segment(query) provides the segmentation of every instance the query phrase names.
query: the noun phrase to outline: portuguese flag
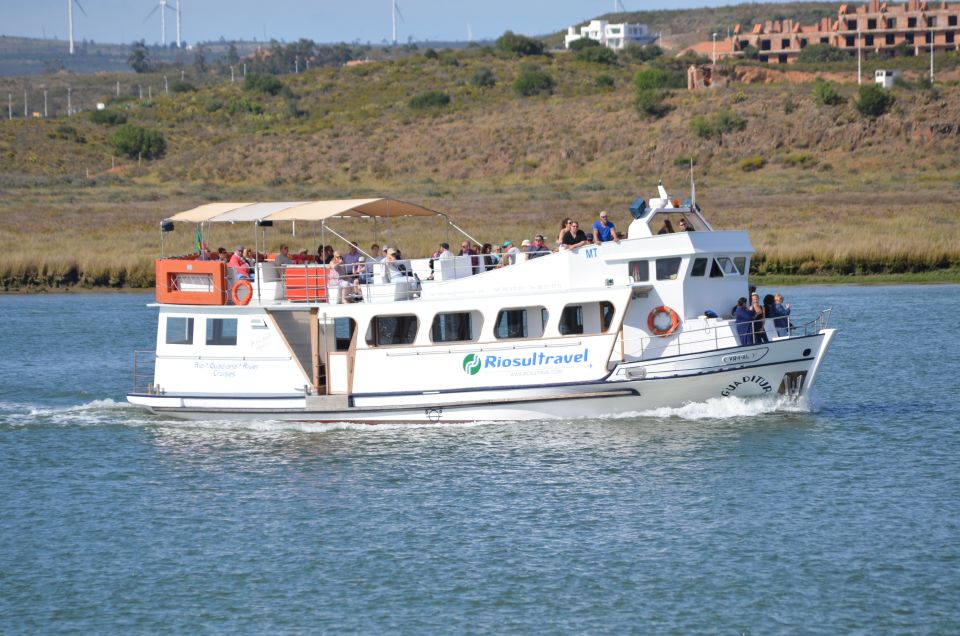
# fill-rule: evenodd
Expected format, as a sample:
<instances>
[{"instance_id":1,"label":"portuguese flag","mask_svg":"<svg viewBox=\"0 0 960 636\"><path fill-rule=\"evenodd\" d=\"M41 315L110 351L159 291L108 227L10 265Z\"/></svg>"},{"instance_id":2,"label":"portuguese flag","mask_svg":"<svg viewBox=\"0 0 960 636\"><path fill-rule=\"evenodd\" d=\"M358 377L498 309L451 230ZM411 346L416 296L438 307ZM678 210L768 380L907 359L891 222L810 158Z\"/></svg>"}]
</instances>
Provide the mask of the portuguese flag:
<instances>
[{"instance_id":1,"label":"portuguese flag","mask_svg":"<svg viewBox=\"0 0 960 636\"><path fill-rule=\"evenodd\" d=\"M196 229L196 250L198 254L203 254L203 239L201 227L201 224L197 224Z\"/></svg>"}]
</instances>

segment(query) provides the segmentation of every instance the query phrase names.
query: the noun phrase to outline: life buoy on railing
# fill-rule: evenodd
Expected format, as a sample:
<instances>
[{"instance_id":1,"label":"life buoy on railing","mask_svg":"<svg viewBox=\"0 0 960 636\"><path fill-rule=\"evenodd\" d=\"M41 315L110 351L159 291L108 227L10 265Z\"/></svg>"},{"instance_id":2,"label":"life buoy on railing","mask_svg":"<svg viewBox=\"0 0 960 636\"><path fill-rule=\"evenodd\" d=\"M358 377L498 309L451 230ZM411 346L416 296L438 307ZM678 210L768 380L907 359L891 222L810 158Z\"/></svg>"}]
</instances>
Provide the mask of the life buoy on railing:
<instances>
[{"instance_id":1,"label":"life buoy on railing","mask_svg":"<svg viewBox=\"0 0 960 636\"><path fill-rule=\"evenodd\" d=\"M658 336L668 336L675 332L680 324L680 319L678 315L672 308L665 306L658 306L649 313L647 324L651 333ZM665 329L658 328L656 325L656 318L661 314L667 314L671 321L670 327Z\"/></svg>"},{"instance_id":2,"label":"life buoy on railing","mask_svg":"<svg viewBox=\"0 0 960 636\"><path fill-rule=\"evenodd\" d=\"M253 290L250 281L244 279L240 279L234 284L231 290L231 296L232 302L236 305L247 305L251 301ZM239 291L242 288L246 288L246 293L242 300L239 296Z\"/></svg>"}]
</instances>

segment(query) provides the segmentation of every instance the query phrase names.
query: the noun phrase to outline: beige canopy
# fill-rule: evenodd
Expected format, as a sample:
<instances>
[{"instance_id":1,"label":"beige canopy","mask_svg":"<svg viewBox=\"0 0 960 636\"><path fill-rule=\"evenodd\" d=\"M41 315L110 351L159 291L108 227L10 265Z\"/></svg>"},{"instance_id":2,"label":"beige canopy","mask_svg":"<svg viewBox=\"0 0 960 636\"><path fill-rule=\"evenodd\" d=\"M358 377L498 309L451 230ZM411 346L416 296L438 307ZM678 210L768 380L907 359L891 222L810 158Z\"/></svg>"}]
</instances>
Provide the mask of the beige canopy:
<instances>
[{"instance_id":1,"label":"beige canopy","mask_svg":"<svg viewBox=\"0 0 960 636\"><path fill-rule=\"evenodd\" d=\"M447 216L442 213L414 204L387 198L318 201L282 202L227 202L209 203L177 214L167 219L176 222L209 223L267 221L322 221L332 218L357 217L366 217Z\"/></svg>"}]
</instances>

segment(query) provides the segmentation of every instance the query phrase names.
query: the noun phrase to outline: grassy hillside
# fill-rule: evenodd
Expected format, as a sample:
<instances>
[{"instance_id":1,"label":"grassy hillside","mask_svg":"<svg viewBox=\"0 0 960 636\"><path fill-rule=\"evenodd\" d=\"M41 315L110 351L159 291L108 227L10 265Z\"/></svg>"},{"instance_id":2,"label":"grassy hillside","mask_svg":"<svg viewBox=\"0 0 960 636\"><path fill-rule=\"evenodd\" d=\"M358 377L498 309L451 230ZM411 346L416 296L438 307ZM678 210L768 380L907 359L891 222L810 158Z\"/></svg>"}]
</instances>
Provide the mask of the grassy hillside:
<instances>
[{"instance_id":1,"label":"grassy hillside","mask_svg":"<svg viewBox=\"0 0 960 636\"><path fill-rule=\"evenodd\" d=\"M863 118L852 105L856 84L838 86L845 103L826 107L813 98L811 83L734 85L707 92L674 91L666 100L671 109L662 119L646 119L636 110L632 79L640 64L624 61L612 66L579 61L567 53L522 60L502 58L478 48L345 68L321 69L281 78L289 90L274 97L224 81L183 93L153 92L152 99L115 98L116 76L91 77L73 88L90 101L106 101L131 122L163 132L168 146L164 158L144 163L115 157L107 141L116 127L93 123L86 112L66 119L0 121L0 221L5 229L0 278L8 289L28 284L149 285L158 245L157 221L177 211L212 200L293 200L384 195L416 201L447 212L477 239L496 243L554 231L566 214L591 223L598 209L609 209L619 227L628 225L627 205L636 195L651 196L659 179L681 199L689 189L688 157L695 157L698 200L716 228L748 228L760 253L756 262L759 273L855 273L947 270L960 266L960 168L954 159L960 149L960 86L944 85L932 90L897 88L894 109L876 120ZM409 257L426 254L438 240L459 239L427 221L411 228L345 221L336 226L360 241L399 243ZM690 121L729 109L745 120L745 127L716 140L697 136ZM556 81L553 95L519 98L511 83L533 62ZM271 245L284 240L313 251L320 239L312 227L271 229ZM411 97L436 90L449 95L450 105L419 110L410 106ZM249 228L215 228L212 245L251 241ZM168 238L167 253L191 250L192 228L183 228ZM479 87L473 79L484 68L497 80L493 87ZM0 92L21 80L0 81ZM144 76L121 76L125 85Z\"/></svg>"}]
</instances>

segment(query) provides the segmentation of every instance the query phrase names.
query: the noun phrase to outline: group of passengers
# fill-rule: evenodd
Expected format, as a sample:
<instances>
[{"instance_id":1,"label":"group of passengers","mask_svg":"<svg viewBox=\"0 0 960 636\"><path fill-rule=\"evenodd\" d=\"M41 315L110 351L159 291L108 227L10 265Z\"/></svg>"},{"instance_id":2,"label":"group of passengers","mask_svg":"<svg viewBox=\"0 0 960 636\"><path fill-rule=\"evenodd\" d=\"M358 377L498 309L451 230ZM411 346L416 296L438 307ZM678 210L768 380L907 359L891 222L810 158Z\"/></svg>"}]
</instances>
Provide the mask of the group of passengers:
<instances>
[{"instance_id":1,"label":"group of passengers","mask_svg":"<svg viewBox=\"0 0 960 636\"><path fill-rule=\"evenodd\" d=\"M738 336L741 345L761 344L769 342L765 327L766 319L772 319L777 334L780 338L789 335L791 328L789 317L791 308L790 304L784 304L784 298L782 294L766 294L761 302L755 286L750 286L750 299L743 297L739 298L737 304L733 309Z\"/></svg>"}]
</instances>

